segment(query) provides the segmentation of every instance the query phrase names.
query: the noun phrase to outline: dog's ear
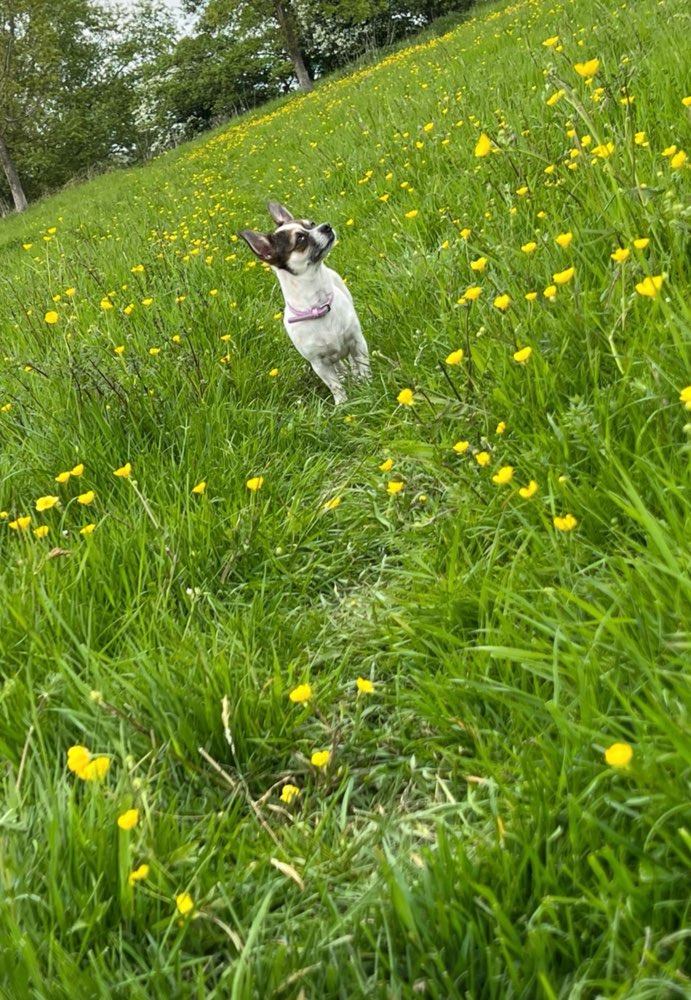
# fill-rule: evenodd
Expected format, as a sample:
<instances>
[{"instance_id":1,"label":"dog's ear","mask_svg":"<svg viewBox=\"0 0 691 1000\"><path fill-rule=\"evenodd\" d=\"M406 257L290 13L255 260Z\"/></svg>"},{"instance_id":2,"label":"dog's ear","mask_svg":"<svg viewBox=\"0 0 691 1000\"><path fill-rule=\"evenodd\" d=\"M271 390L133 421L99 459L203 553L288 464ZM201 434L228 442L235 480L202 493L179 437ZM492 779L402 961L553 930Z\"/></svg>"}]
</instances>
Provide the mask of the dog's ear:
<instances>
[{"instance_id":1,"label":"dog's ear","mask_svg":"<svg viewBox=\"0 0 691 1000\"><path fill-rule=\"evenodd\" d=\"M293 221L293 216L286 208L279 203L274 201L270 201L267 206L268 211L271 217L277 226Z\"/></svg>"},{"instance_id":2,"label":"dog's ear","mask_svg":"<svg viewBox=\"0 0 691 1000\"><path fill-rule=\"evenodd\" d=\"M249 246L260 259L267 262L271 261L273 254L273 249L270 238L268 235L247 229L238 232L237 235L246 241Z\"/></svg>"}]
</instances>

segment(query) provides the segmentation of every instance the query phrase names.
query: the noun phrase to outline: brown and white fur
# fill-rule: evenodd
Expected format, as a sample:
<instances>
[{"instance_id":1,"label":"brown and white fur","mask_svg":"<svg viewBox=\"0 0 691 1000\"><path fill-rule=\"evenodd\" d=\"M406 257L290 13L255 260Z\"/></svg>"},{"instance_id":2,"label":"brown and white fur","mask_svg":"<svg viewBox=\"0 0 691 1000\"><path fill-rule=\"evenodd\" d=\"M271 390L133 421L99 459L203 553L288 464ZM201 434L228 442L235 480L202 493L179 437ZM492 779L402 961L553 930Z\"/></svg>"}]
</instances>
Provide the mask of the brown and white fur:
<instances>
[{"instance_id":1,"label":"brown and white fur","mask_svg":"<svg viewBox=\"0 0 691 1000\"><path fill-rule=\"evenodd\" d=\"M351 294L339 274L322 263L336 241L336 235L328 223L317 225L306 219L296 220L285 207L276 202L269 202L268 210L277 227L273 233L266 234L244 229L238 233L247 243L260 260L269 264L277 277L285 299L284 326L293 344L331 391L336 405L347 400L342 381L347 361L358 378L370 379L368 349L353 303Z\"/></svg>"}]
</instances>

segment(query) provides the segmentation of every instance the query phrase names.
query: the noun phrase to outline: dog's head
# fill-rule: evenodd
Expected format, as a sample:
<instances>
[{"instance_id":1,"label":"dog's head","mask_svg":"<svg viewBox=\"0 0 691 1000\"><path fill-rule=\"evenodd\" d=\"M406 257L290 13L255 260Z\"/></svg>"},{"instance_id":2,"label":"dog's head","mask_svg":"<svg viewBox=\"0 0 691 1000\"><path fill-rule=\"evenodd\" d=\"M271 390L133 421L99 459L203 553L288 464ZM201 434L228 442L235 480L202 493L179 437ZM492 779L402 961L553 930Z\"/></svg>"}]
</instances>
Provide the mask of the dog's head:
<instances>
[{"instance_id":1,"label":"dog's head","mask_svg":"<svg viewBox=\"0 0 691 1000\"><path fill-rule=\"evenodd\" d=\"M285 270L296 276L304 275L323 261L335 242L336 234L328 222L317 225L306 219L295 219L285 207L276 202L269 202L268 210L277 227L273 233L261 233L246 229L236 234L245 240L259 259L278 269Z\"/></svg>"}]
</instances>

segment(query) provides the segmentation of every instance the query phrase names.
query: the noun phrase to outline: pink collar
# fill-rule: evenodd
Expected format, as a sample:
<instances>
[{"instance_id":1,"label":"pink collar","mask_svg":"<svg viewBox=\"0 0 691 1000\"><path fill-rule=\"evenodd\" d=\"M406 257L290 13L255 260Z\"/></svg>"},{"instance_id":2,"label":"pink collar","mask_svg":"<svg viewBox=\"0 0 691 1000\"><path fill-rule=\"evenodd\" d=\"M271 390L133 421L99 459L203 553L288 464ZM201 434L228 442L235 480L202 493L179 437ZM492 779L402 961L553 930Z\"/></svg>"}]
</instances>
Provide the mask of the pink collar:
<instances>
[{"instance_id":1,"label":"pink collar","mask_svg":"<svg viewBox=\"0 0 691 1000\"><path fill-rule=\"evenodd\" d=\"M333 291L328 296L325 304L306 310L298 310L286 303L287 307L294 315L288 318L288 323L291 324L305 320L311 320L321 318L330 311L333 300Z\"/></svg>"}]
</instances>

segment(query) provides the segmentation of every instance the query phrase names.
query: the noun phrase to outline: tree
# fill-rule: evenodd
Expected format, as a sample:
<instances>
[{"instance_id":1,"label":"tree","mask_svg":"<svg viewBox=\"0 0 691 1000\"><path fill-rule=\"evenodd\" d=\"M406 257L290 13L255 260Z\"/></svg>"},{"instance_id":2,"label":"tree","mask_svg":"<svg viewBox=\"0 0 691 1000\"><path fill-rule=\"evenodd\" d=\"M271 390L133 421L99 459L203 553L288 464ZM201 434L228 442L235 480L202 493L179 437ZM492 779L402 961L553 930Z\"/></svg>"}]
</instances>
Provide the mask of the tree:
<instances>
[{"instance_id":1,"label":"tree","mask_svg":"<svg viewBox=\"0 0 691 1000\"><path fill-rule=\"evenodd\" d=\"M84 171L138 149L139 138L135 115L137 99L135 82L144 71L143 51L149 59L172 45L173 24L158 0L142 0L134 10L103 6L94 0L0 0L0 162L17 211L22 211L28 199L56 187Z\"/></svg>"}]
</instances>

